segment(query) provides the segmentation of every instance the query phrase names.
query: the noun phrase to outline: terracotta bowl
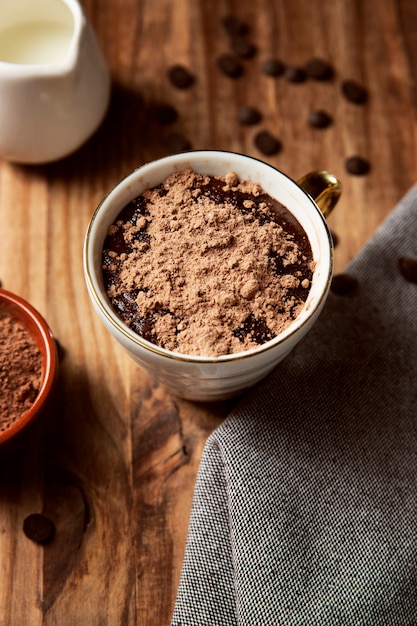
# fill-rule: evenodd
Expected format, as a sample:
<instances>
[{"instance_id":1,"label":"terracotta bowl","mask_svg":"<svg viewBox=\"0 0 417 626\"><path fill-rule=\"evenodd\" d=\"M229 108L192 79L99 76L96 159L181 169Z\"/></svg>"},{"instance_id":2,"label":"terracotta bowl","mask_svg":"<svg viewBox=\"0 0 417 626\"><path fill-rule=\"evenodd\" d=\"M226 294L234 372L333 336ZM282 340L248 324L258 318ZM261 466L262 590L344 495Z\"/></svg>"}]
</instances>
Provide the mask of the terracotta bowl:
<instances>
[{"instance_id":1,"label":"terracotta bowl","mask_svg":"<svg viewBox=\"0 0 417 626\"><path fill-rule=\"evenodd\" d=\"M42 356L42 370L41 383L37 396L30 408L25 411L20 418L13 423L5 430L0 432L0 445L13 438L35 420L43 410L55 384L58 368L58 357L56 344L51 331L43 317L27 302L20 297L0 288L0 311L17 320L35 340Z\"/></svg>"}]
</instances>

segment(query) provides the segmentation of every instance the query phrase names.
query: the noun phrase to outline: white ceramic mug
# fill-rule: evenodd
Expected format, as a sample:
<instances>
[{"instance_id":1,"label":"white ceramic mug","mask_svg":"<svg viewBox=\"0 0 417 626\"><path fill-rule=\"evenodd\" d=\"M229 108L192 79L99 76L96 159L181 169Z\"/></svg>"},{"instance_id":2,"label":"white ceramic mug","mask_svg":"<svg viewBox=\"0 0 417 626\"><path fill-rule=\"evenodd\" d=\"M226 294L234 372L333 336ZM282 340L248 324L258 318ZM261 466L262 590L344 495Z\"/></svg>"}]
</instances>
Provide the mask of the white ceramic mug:
<instances>
[{"instance_id":1,"label":"white ceramic mug","mask_svg":"<svg viewBox=\"0 0 417 626\"><path fill-rule=\"evenodd\" d=\"M334 206L341 193L341 185L329 172L312 172L297 183L268 164L244 155L218 151L195 151L167 157L147 164L132 172L117 185L102 202L93 215L86 234L84 250L84 267L86 283L93 305L104 325L136 362L151 376L176 394L194 400L209 401L229 398L252 386L268 374L292 349L312 326L322 309L329 289L333 267L333 247L332 238L324 217ZM234 171L240 179L258 182L267 193L287 207L306 231L311 245L315 266L310 292L302 310L296 319L278 336L254 349L234 354L215 357L204 357L180 354L159 347L143 339L123 323L112 308L103 283L102 270L102 258L103 244L109 227L124 206L147 189L158 185L172 173L189 167L199 173L222 176Z\"/></svg>"},{"instance_id":2,"label":"white ceramic mug","mask_svg":"<svg viewBox=\"0 0 417 626\"><path fill-rule=\"evenodd\" d=\"M43 163L64 157L76 150L93 134L103 119L109 103L110 81L108 70L94 34L77 0L0 0L0 157L13 162L28 163Z\"/></svg>"}]
</instances>

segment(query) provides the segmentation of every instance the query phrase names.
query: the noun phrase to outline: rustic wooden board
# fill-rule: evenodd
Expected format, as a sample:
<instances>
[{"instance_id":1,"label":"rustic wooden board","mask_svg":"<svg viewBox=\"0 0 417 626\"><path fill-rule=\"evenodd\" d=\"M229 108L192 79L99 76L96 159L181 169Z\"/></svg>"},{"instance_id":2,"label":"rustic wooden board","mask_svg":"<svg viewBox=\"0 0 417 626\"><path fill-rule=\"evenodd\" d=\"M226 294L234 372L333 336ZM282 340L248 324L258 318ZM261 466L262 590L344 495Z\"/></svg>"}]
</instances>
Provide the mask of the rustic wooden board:
<instances>
[{"instance_id":1,"label":"rustic wooden board","mask_svg":"<svg viewBox=\"0 0 417 626\"><path fill-rule=\"evenodd\" d=\"M0 458L0 623L8 626L37 625L168 625L178 581L196 472L206 437L230 410L232 403L203 406L176 399L152 383L109 337L93 312L85 289L82 267L82 245L87 224L99 200L124 175L142 163L167 154L166 139L171 132L183 133L193 148L215 148L242 152L264 159L296 179L311 169L327 168L341 179L345 193L328 223L340 239L336 249L336 272L341 271L416 179L417 57L417 8L414 0L255 0L245 3L229 0L84 0L85 11L96 31L110 67L114 85L112 102L107 118L93 138L75 154L58 163L35 167L16 166L0 160L0 278L4 287L27 298L46 317L63 349L59 386L44 421L9 455ZM229 39L222 26L222 18L232 13L250 25L250 38L257 47L255 58L244 61L244 74L235 81L221 74L215 62L219 55L229 50ZM289 65L302 65L314 55L328 59L336 70L333 81L297 84L263 75L261 63L273 55ZM44 511L56 524L55 538L44 548L30 542L22 532L23 519L30 513ZM343 79L357 79L369 89L369 100L363 107L347 102L339 93ZM266 128L282 140L282 153L264 158L253 145L254 134ZM197 78L192 88L178 91L167 79L167 70L174 62L186 65ZM372 170L364 177L353 177L345 171L345 159L357 153L370 160ZM241 105L258 106L264 118L256 128L238 124L237 113ZM325 130L310 129L306 121L313 108L326 109L335 122ZM154 110L161 102L175 106L179 119L170 127L157 123Z\"/></svg>"}]
</instances>

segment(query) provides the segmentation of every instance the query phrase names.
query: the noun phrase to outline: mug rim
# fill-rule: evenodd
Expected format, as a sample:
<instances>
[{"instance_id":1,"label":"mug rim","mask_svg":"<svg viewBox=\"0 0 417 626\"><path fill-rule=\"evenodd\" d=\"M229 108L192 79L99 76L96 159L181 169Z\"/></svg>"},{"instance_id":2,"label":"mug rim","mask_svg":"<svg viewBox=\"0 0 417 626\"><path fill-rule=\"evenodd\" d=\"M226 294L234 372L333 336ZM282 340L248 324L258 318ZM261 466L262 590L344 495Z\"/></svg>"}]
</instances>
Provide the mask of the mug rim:
<instances>
[{"instance_id":1,"label":"mug rim","mask_svg":"<svg viewBox=\"0 0 417 626\"><path fill-rule=\"evenodd\" d=\"M88 290L100 312L115 331L129 341L148 352L177 361L202 364L220 364L243 360L269 351L286 341L302 328L322 306L327 297L333 272L334 260L334 248L332 236L324 215L312 197L290 177L279 169L260 159L242 153L220 150L208 149L204 150L190 150L186 152L162 157L146 163L132 170L117 182L107 193L96 208L89 222L84 242L83 259L85 278ZM327 237L328 263L326 280L316 301L309 309L303 319L300 318L301 313L292 321L290 325L272 339L254 348L219 356L192 355L168 350L150 342L132 330L117 316L102 290L97 288L95 283L98 270L92 256L92 243L94 235L94 228L101 218L103 209L120 187L127 186L130 180L134 181L144 172L160 165L184 161L197 157L206 157L211 154L220 156L242 158L247 161L251 161L286 179L288 183L302 192L311 207L315 209L315 214ZM307 300L302 310L306 309ZM160 182L167 177L163 176Z\"/></svg>"}]
</instances>

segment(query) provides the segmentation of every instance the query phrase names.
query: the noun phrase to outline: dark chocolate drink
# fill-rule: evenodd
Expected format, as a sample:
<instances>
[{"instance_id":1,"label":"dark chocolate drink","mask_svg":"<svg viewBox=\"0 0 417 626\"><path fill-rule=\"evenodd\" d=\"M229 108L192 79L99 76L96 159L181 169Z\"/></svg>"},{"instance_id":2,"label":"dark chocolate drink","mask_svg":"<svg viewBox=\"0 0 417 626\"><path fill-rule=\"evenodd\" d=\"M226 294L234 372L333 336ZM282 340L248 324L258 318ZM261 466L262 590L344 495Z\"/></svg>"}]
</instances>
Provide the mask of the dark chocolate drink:
<instances>
[{"instance_id":1,"label":"dark chocolate drink","mask_svg":"<svg viewBox=\"0 0 417 626\"><path fill-rule=\"evenodd\" d=\"M112 306L122 321L143 338L161 347L186 354L213 356L235 353L256 347L275 337L297 317L308 296L314 269L311 247L305 231L287 208L270 196L256 182L240 181L233 172L224 177L202 175L188 169L172 175L157 187L146 191L124 207L110 228L104 244L102 262L104 284Z\"/></svg>"}]
</instances>

